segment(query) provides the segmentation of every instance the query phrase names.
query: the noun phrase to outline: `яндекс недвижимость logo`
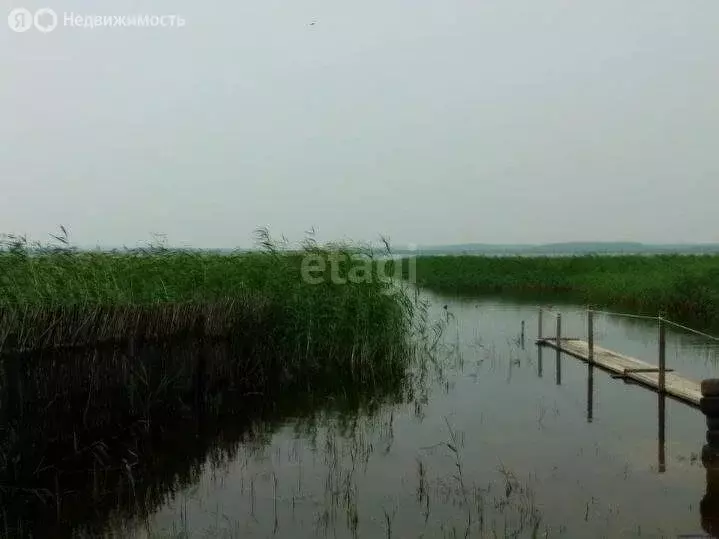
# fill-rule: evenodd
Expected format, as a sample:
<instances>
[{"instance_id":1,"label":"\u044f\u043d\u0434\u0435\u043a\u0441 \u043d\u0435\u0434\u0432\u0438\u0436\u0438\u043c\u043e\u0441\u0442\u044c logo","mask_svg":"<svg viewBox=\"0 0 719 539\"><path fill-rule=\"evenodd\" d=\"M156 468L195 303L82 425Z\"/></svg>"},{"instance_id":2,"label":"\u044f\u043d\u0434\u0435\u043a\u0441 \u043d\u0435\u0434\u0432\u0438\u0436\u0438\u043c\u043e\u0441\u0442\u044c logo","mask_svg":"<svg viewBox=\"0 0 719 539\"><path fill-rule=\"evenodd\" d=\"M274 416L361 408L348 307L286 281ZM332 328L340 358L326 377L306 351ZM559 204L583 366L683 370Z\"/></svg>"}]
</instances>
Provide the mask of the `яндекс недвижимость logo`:
<instances>
[{"instance_id":1,"label":"\u044f\u043d\u0434\u0435\u043a\u0441 \u043d\u0435\u0434\u0432\u0438\u0436\u0438\u043c\u043e\u0441\u0442\u044c logo","mask_svg":"<svg viewBox=\"0 0 719 539\"><path fill-rule=\"evenodd\" d=\"M27 9L23 8L16 8L11 10L8 16L8 24L11 30L22 33L34 28L43 33L48 33L55 29L58 25L58 17L55 11L49 8L42 8L35 11L34 13Z\"/></svg>"},{"instance_id":2,"label":"\u044f\u043d\u0434\u0435\u043a\u0441 \u043d\u0435\u0434\u0432\u0438\u0436\u0438\u043c\u043e\u0441\u0442\u044c logo","mask_svg":"<svg viewBox=\"0 0 719 539\"><path fill-rule=\"evenodd\" d=\"M186 26L186 21L182 16L175 14L136 14L130 15L86 14L71 12L63 12L59 14L51 8L43 8L33 11L19 7L10 10L8 17L8 25L11 30L17 33L24 33L34 28L38 31L46 34L51 32L59 26L82 29L139 27L144 28L180 28Z\"/></svg>"}]
</instances>

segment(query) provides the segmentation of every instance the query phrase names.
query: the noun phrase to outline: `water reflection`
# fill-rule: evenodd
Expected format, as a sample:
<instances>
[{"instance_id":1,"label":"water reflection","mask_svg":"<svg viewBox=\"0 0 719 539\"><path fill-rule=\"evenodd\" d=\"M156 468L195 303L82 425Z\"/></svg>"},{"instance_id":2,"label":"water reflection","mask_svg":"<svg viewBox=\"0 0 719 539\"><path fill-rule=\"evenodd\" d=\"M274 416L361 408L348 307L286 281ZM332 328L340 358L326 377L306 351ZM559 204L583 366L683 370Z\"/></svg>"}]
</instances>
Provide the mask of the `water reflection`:
<instances>
[{"instance_id":1,"label":"water reflection","mask_svg":"<svg viewBox=\"0 0 719 539\"><path fill-rule=\"evenodd\" d=\"M98 486L108 492L96 503L92 500L93 476L88 473L80 483L82 507L96 513L95 526L88 515L64 513L65 520L85 521L85 529L98 530L108 521L111 505L125 507L124 516L147 517L153 534L143 535L134 530L120 536L159 537L165 528L171 537L174 524L184 520L188 536L202 536L225 517L236 536L314 537L323 533L330 536L462 537L471 518L470 536L549 536L586 537L669 536L697 529L700 519L697 503L702 496L701 523L708 532L719 513L719 472L677 458L694 450L705 428L696 411L638 387L619 383L595 366L556 354L555 384L551 384L551 352L548 356L548 379L543 379L543 348L534 349L536 306L524 308L508 303L458 303L442 297L433 302L437 318L451 324L443 337L447 356L416 371L418 393L410 395L388 390L386 395L367 396L369 403L344 406L341 398L325 401L309 396L305 405L294 396L273 395L249 407L246 402L223 420L211 423L198 415L192 425L181 423L172 429L160 423L165 417L153 416L154 434L148 438L142 468L131 461L134 486L121 471ZM581 317L565 316L566 336L582 337ZM37 537L60 536L62 531L36 525ZM655 328L649 327L645 332L654 354ZM122 499L108 490L123 481ZM625 351L632 345L621 341L615 349ZM135 509L137 498L147 507L138 513ZM688 362L696 358L687 352L681 359ZM667 430L667 414L674 420ZM138 495L130 500L130 488Z\"/></svg>"},{"instance_id":2,"label":"water reflection","mask_svg":"<svg viewBox=\"0 0 719 539\"><path fill-rule=\"evenodd\" d=\"M562 362L561 358L562 352L557 348L555 361L556 367L556 373L555 377L557 386L562 384Z\"/></svg>"},{"instance_id":3,"label":"water reflection","mask_svg":"<svg viewBox=\"0 0 719 539\"><path fill-rule=\"evenodd\" d=\"M719 444L717 444L716 431L711 429L716 427L717 418L713 417L706 417L707 428L706 443L702 450L702 462L705 469L706 477L706 485L705 494L700 503L701 520L703 529L714 537L719 537Z\"/></svg>"},{"instance_id":4,"label":"water reflection","mask_svg":"<svg viewBox=\"0 0 719 539\"><path fill-rule=\"evenodd\" d=\"M666 427L666 395L660 391L657 395L658 401L658 467L659 473L664 473L666 470L666 441L665 437Z\"/></svg>"},{"instance_id":5,"label":"water reflection","mask_svg":"<svg viewBox=\"0 0 719 539\"><path fill-rule=\"evenodd\" d=\"M594 367L592 364L588 364L587 389L587 422L590 423L593 421L593 414L594 392Z\"/></svg>"},{"instance_id":6,"label":"water reflection","mask_svg":"<svg viewBox=\"0 0 719 539\"><path fill-rule=\"evenodd\" d=\"M145 366L143 382L152 389L153 400L142 402L143 417L130 412L122 399L135 386L106 388L93 397L95 408L89 406L87 393L75 399L60 392L69 385L64 371L85 372L89 365L117 365L126 359L124 352L113 347L69 353L45 352L27 356L24 366L29 370L45 369L46 376L28 376L24 384L30 406L25 407L22 423L8 416L8 411L0 405L0 537L103 537L115 523L146 519L177 495L199 483L208 466L236 460L245 451L264 448L290 417L297 432L310 438L323 414L332 414L340 430L347 430L358 417L371 418L387 405L405 402L405 386L401 383L378 383L371 391L340 391L337 378L322 386L319 376L315 386L304 388L291 387L281 391L262 386L262 395L241 376L231 377L232 365L252 364L259 356L248 355L243 339L207 343L200 354L195 342L148 344L136 350L132 360ZM171 355L176 363L190 364L204 355L209 360L208 379L216 389L209 405L190 407L193 392L184 390L177 378L170 380L160 375L159 368ZM51 402L36 400L42 391L57 395ZM175 394L166 389L171 382ZM184 402L176 396L188 394ZM73 413L79 407L84 413Z\"/></svg>"},{"instance_id":7,"label":"water reflection","mask_svg":"<svg viewBox=\"0 0 719 539\"><path fill-rule=\"evenodd\" d=\"M700 503L701 523L703 529L713 537L719 537L719 448L708 444L704 446L702 453L702 462L706 470L706 487L705 494Z\"/></svg>"},{"instance_id":8,"label":"water reflection","mask_svg":"<svg viewBox=\"0 0 719 539\"><path fill-rule=\"evenodd\" d=\"M657 440L658 446L657 457L659 474L666 472L666 403L667 395L660 392L657 395L657 406L658 428ZM592 363L587 363L586 419L588 423L592 423L594 419L594 373L595 367ZM642 387L637 389L643 390ZM542 348L540 345L540 353Z\"/></svg>"}]
</instances>

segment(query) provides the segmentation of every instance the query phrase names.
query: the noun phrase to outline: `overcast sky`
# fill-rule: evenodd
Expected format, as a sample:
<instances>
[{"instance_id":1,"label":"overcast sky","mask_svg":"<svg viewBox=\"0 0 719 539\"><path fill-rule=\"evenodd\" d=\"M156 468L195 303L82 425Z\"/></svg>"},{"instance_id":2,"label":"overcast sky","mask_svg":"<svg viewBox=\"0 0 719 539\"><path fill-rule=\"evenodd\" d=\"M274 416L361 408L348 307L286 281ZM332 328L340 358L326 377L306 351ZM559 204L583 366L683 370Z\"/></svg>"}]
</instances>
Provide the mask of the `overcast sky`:
<instances>
[{"instance_id":1,"label":"overcast sky","mask_svg":"<svg viewBox=\"0 0 719 539\"><path fill-rule=\"evenodd\" d=\"M254 228L264 226L295 241L314 226L320 239L374 240L383 233L395 244L551 242L586 240L631 240L651 242L719 241L719 0L225 0L212 2L48 0L40 3L5 1L6 8L53 8L61 25L51 33L14 33L0 18L0 232L26 233L41 240L63 223L79 245L129 245L148 241L153 233L165 233L170 244L215 247L251 246ZM188 22L184 28L75 28L63 26L64 12L85 15L179 15Z\"/></svg>"}]
</instances>

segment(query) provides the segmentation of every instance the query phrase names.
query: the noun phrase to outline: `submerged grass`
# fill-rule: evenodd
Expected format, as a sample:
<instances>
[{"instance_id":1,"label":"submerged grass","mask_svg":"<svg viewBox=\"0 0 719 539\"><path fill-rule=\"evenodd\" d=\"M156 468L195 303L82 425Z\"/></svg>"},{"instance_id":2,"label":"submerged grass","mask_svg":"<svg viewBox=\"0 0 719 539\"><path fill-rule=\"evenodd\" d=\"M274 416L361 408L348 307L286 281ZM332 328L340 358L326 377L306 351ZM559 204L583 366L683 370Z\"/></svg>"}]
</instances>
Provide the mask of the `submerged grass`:
<instances>
[{"instance_id":1,"label":"submerged grass","mask_svg":"<svg viewBox=\"0 0 719 539\"><path fill-rule=\"evenodd\" d=\"M462 294L491 294L506 293L567 299L598 306L628 308L644 314L656 315L661 310L666 316L713 326L719 325L719 255L663 255L659 256L584 256L562 257L501 257L467 256L421 257L416 259L417 284L439 292Z\"/></svg>"}]
</instances>

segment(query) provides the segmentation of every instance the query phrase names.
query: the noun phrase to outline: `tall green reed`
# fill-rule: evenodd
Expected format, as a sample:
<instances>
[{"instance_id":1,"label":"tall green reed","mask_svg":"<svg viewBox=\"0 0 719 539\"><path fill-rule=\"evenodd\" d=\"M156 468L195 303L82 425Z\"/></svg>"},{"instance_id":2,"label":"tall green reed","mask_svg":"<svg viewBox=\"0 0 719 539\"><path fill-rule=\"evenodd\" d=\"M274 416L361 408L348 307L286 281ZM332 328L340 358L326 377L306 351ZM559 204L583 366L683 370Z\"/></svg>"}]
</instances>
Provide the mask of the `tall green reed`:
<instances>
[{"instance_id":1,"label":"tall green reed","mask_svg":"<svg viewBox=\"0 0 719 539\"><path fill-rule=\"evenodd\" d=\"M667 316L711 326L719 324L719 255L593 256L565 257L497 257L473 256L417 257L417 284L440 292L463 294L516 294L563 297L574 301L608 307L622 307L653 315L662 310Z\"/></svg>"}]
</instances>

